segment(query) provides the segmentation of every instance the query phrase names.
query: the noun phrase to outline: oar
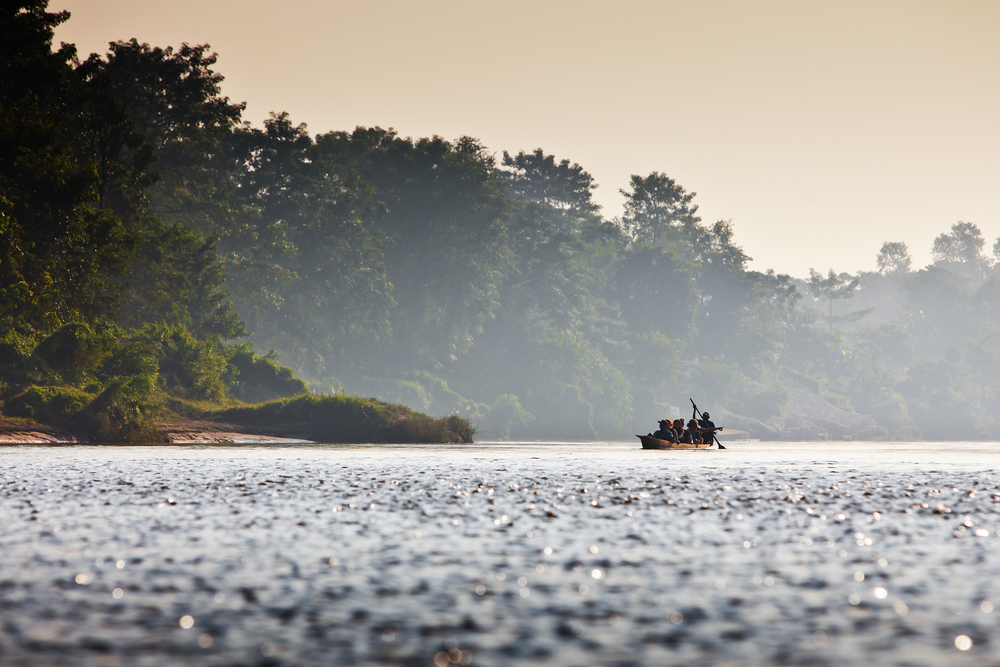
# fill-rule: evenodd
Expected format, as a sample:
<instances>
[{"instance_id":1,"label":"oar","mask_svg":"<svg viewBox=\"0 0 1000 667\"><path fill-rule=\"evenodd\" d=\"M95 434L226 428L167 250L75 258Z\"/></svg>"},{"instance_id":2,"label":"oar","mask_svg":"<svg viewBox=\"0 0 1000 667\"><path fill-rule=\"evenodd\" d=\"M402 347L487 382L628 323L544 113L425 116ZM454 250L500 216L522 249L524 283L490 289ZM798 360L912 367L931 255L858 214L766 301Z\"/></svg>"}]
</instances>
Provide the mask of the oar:
<instances>
[{"instance_id":1,"label":"oar","mask_svg":"<svg viewBox=\"0 0 1000 667\"><path fill-rule=\"evenodd\" d=\"M700 420L702 420L701 414L697 407L692 398L689 398L692 404L694 412L693 414ZM716 436L714 430L712 433L712 437L714 441L717 445L719 449L727 449L721 443Z\"/></svg>"}]
</instances>

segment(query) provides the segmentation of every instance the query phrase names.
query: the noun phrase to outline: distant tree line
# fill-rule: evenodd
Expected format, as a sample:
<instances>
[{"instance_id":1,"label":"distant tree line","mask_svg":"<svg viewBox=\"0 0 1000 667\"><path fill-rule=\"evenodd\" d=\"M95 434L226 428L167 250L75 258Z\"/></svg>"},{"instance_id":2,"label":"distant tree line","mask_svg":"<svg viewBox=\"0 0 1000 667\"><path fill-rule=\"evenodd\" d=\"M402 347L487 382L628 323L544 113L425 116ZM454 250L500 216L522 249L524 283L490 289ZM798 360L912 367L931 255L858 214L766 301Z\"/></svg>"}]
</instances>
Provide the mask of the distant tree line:
<instances>
[{"instance_id":1,"label":"distant tree line","mask_svg":"<svg viewBox=\"0 0 1000 667\"><path fill-rule=\"evenodd\" d=\"M100 396L134 376L131 408L139 414L156 390L193 400L259 399L301 390L288 378L245 383L263 363L278 378L277 358L316 391L342 391L401 403L432 414L465 416L496 437L605 438L642 431L695 395L718 410L765 421L783 413L792 388L809 391L844 409L870 414L895 437L996 438L1000 355L1000 238L988 257L981 231L962 221L933 242L934 264L915 272L905 243L885 242L872 273L812 272L807 280L751 269L729 221L703 222L693 193L662 172L631 176L621 217L607 219L593 200L594 179L579 165L538 150L495 155L473 137L409 139L377 126L313 135L285 113L274 113L258 128L243 120L244 107L225 98L208 45L157 48L134 40L112 43L107 53L81 60L70 45L52 49L52 29L68 16L46 12L46 1L21 1L0 16L0 367L3 399L15 402L28 385L61 384Z\"/></svg>"}]
</instances>

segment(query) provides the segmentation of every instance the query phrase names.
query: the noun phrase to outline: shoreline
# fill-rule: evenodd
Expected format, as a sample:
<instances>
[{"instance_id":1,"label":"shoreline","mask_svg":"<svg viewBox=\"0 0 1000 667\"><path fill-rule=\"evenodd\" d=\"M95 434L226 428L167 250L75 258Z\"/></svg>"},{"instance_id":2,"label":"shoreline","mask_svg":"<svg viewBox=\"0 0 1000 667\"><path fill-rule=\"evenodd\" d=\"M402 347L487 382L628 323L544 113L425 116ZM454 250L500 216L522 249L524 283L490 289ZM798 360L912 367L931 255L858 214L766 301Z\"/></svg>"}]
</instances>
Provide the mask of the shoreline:
<instances>
[{"instance_id":1,"label":"shoreline","mask_svg":"<svg viewBox=\"0 0 1000 667\"><path fill-rule=\"evenodd\" d=\"M313 440L296 437L282 437L256 432L250 432L239 425L198 420L185 420L157 424L157 428L169 438L169 443L157 443L174 445L187 444L316 444ZM0 445L37 444L96 444L84 435L40 423L18 423L0 419Z\"/></svg>"}]
</instances>

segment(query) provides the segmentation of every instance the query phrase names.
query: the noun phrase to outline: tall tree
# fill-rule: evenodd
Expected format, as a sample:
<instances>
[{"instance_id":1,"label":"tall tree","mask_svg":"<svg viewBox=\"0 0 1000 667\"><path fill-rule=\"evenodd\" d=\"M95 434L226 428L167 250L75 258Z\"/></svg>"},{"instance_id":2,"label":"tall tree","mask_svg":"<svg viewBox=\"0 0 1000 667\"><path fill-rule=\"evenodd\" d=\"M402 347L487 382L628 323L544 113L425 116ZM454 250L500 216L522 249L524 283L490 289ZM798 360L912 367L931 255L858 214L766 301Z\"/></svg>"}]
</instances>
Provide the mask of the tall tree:
<instances>
[{"instance_id":1,"label":"tall tree","mask_svg":"<svg viewBox=\"0 0 1000 667\"><path fill-rule=\"evenodd\" d=\"M596 186L591 175L579 165L563 160L557 163L554 157L538 149L532 153L521 152L513 157L505 151L501 173L507 181L513 210L508 226L508 264L505 268L501 300L504 308L511 308L526 317L538 311L552 318L556 327L587 330L592 335L602 318L597 311L601 309L596 292L604 278L603 268L611 262L603 258L607 231L599 214L600 207L592 200L592 193Z\"/></svg>"},{"instance_id":2,"label":"tall tree","mask_svg":"<svg viewBox=\"0 0 1000 667\"><path fill-rule=\"evenodd\" d=\"M121 326L140 328L146 324L161 324L186 328L200 339L216 336L225 339L233 339L246 335L245 326L236 312L227 292L222 289L225 279L224 267L218 254L218 238L203 236L189 226L178 223L167 226L154 217L143 231L138 247L138 255L127 277L130 288L125 302L116 315Z\"/></svg>"},{"instance_id":3,"label":"tall tree","mask_svg":"<svg viewBox=\"0 0 1000 667\"><path fill-rule=\"evenodd\" d=\"M92 55L81 67L93 86L116 101L117 107L94 119L93 150L100 163L115 162L129 166L133 171L145 173L155 187L145 189L150 211L169 224L181 221L207 234L220 233L229 227L234 219L245 212L232 184L237 167L226 151L227 143L240 123L245 104L232 102L221 94L222 75L212 70L218 58L207 45L182 45L179 49L155 47L133 40L112 42L105 56ZM116 116L127 118L127 128L115 130Z\"/></svg>"},{"instance_id":4,"label":"tall tree","mask_svg":"<svg viewBox=\"0 0 1000 667\"><path fill-rule=\"evenodd\" d=\"M622 220L623 225L629 235L642 242L655 245L663 241L683 239L689 242L696 236L701 218L697 216L698 206L692 203L696 193L689 193L680 185L666 175L658 172L653 172L647 177L632 175L630 182L631 190L620 190L625 199L625 208Z\"/></svg>"},{"instance_id":5,"label":"tall tree","mask_svg":"<svg viewBox=\"0 0 1000 667\"><path fill-rule=\"evenodd\" d=\"M833 303L837 300L853 298L860 283L860 278L844 273L838 275L831 267L826 278L820 273L811 268L809 283L810 289L816 297L827 300L829 308L828 315L829 328L832 329L833 319Z\"/></svg>"},{"instance_id":6,"label":"tall tree","mask_svg":"<svg viewBox=\"0 0 1000 667\"><path fill-rule=\"evenodd\" d=\"M881 274L892 274L896 273L903 274L910 272L912 261L905 242L884 242L877 256L876 263Z\"/></svg>"},{"instance_id":7,"label":"tall tree","mask_svg":"<svg viewBox=\"0 0 1000 667\"><path fill-rule=\"evenodd\" d=\"M920 358L939 358L950 350L957 349L965 338L977 330L968 279L941 266L932 265L909 275L903 285L908 313L907 327L916 334L915 350Z\"/></svg>"},{"instance_id":8,"label":"tall tree","mask_svg":"<svg viewBox=\"0 0 1000 667\"><path fill-rule=\"evenodd\" d=\"M294 125L286 113L272 115L261 130L244 125L236 134L232 148L240 166L239 191L249 215L236 220L222 238L221 246L230 275L229 284L239 308L245 313L258 345L281 350L285 361L313 380L352 371L356 358L351 345L369 346L371 340L389 337L389 309L393 303L383 260L382 237L373 226L383 209L370 186L361 182L356 173L335 163L309 135L304 124Z\"/></svg>"},{"instance_id":9,"label":"tall tree","mask_svg":"<svg viewBox=\"0 0 1000 667\"><path fill-rule=\"evenodd\" d=\"M605 226L593 199L594 179L579 165L547 155L540 148L533 152L505 153L499 171L511 209L506 240L506 261L498 287L498 307L466 355L460 355L449 381L461 390L493 402L495 396L514 395L530 410L546 415L549 432L577 433L580 437L593 437L594 433L614 433L628 416L624 378L606 355L624 344L622 324L602 294L618 245L610 227Z\"/></svg>"},{"instance_id":10,"label":"tall tree","mask_svg":"<svg viewBox=\"0 0 1000 667\"><path fill-rule=\"evenodd\" d=\"M207 54L207 45L174 49L154 48L133 40L112 43L106 56L92 55L76 69L88 92L84 113L85 129L81 136L86 157L98 167L98 206L119 216L137 239L139 252L125 280L131 285L121 321L133 327L149 322L187 326L198 336L217 335L232 339L244 334L242 325L221 285L224 274L217 253L217 233L231 226L237 207L234 164L224 150L243 109L220 95L221 76L211 70L216 56Z\"/></svg>"},{"instance_id":11,"label":"tall tree","mask_svg":"<svg viewBox=\"0 0 1000 667\"><path fill-rule=\"evenodd\" d=\"M982 251L985 244L985 240L980 229L973 223L959 221L951 227L951 233L944 233L935 238L932 248L933 256L935 261L949 261L976 264L984 259Z\"/></svg>"},{"instance_id":12,"label":"tall tree","mask_svg":"<svg viewBox=\"0 0 1000 667\"><path fill-rule=\"evenodd\" d=\"M0 317L30 329L46 331L72 319L108 316L122 296L113 278L127 269L135 241L111 212L96 210L98 179L93 164L81 158L78 139L84 128L80 114L88 95L73 67L76 49L69 44L52 51L53 29L69 18L66 12L48 13L45 0L6 3L0 11L0 141L0 269Z\"/></svg>"},{"instance_id":13,"label":"tall tree","mask_svg":"<svg viewBox=\"0 0 1000 667\"><path fill-rule=\"evenodd\" d=\"M406 368L412 374L418 367L439 370L457 360L457 355L467 351L497 307L497 289L505 262L506 237L510 208L493 156L476 140L465 136L452 143L439 137L415 140L401 138L392 130L359 127L352 133L332 133L317 137L320 154L342 165L342 173L352 169L375 188L376 198L386 205L386 213L377 220L377 230L389 241L385 247L385 266L396 303L391 315L393 344L383 361L391 364L382 370Z\"/></svg>"}]
</instances>

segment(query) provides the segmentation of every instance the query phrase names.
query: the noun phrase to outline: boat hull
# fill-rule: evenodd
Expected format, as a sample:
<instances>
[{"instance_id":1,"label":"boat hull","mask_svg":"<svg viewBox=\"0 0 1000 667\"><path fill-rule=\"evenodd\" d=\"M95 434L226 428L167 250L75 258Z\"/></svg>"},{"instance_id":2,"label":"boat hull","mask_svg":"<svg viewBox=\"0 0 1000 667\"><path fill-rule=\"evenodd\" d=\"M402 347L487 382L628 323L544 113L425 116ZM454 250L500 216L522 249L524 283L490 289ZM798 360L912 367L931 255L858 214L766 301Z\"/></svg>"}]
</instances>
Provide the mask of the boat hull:
<instances>
[{"instance_id":1,"label":"boat hull","mask_svg":"<svg viewBox=\"0 0 1000 667\"><path fill-rule=\"evenodd\" d=\"M711 447L712 443L696 444L678 443L662 440L648 436L637 435L641 442L643 449L655 449L659 450L676 449L707 449Z\"/></svg>"}]
</instances>

